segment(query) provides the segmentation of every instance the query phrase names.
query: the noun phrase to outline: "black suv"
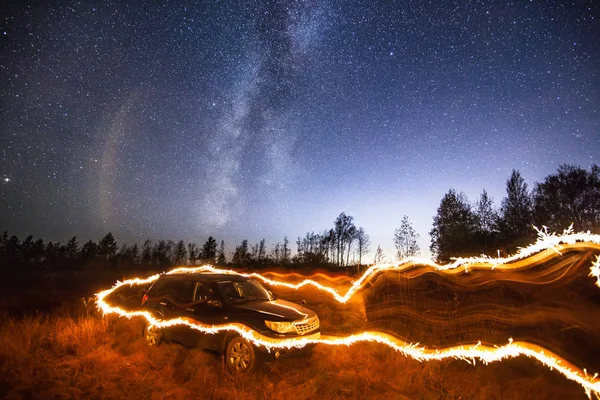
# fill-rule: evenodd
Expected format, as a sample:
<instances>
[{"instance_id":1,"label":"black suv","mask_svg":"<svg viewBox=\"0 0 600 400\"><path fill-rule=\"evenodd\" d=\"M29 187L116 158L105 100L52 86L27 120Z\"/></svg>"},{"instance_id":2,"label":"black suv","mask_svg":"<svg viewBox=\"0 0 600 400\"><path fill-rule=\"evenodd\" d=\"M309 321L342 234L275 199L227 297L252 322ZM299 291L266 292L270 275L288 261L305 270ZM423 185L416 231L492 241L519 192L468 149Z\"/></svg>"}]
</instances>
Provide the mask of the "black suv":
<instances>
[{"instance_id":1,"label":"black suv","mask_svg":"<svg viewBox=\"0 0 600 400\"><path fill-rule=\"evenodd\" d=\"M256 281L250 278L229 274L199 273L161 275L142 297L142 308L151 311L158 319L170 319L180 317L187 317L206 325L219 325L231 323L240 323L270 339L306 338L315 339L320 337L320 324L316 313L309 309L294 303L274 298L272 294ZM178 325L160 329L150 325L145 328L144 335L149 345L157 345L163 340L175 341L182 344L219 352L224 355L226 364L230 369L240 371L250 370L254 365L258 354L263 355L272 354L277 358L282 354L282 350L266 353L262 348L258 348L235 332L225 331L214 334L206 334L185 325Z\"/></svg>"}]
</instances>

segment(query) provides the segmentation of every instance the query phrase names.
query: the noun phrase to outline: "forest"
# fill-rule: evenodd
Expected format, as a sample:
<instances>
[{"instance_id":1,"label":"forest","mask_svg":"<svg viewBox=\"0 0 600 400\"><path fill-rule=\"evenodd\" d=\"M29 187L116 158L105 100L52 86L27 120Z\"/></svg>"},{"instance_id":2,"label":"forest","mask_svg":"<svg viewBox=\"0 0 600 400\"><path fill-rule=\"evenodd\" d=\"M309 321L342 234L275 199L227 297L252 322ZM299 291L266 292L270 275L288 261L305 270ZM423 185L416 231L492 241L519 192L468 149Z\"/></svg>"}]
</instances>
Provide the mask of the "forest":
<instances>
[{"instance_id":1,"label":"forest","mask_svg":"<svg viewBox=\"0 0 600 400\"><path fill-rule=\"evenodd\" d=\"M371 260L365 258L371 247L369 236L362 227L357 227L352 216L342 212L333 222L333 226L318 233L308 231L304 237L297 237L295 253L287 237L269 247L264 238L253 245L245 239L227 254L224 240L218 241L211 235L201 246L197 243L171 240L145 241L141 244L119 244L110 231L97 242L90 240L81 245L75 235L65 244L28 236L22 240L5 230L0 240L0 267L7 272L15 272L24 269L82 269L100 267L115 269L138 269L142 267L166 267L176 265L194 265L208 263L221 266L230 265L242 268L257 269L276 266L287 268L320 268L358 272L361 266L397 260L421 254L417 241L419 235L412 226L409 217L405 215L393 235L396 253L387 257L378 245ZM448 262L452 257L486 255L493 256L509 254L535 241L537 233L534 227L552 232L560 232L572 225L576 231L600 232L600 167L594 164L588 171L577 166L565 164L530 189L518 170L513 170L506 182L506 193L498 209L484 188L478 200L472 203L462 191L452 188L444 195L433 219L433 227L429 233L431 241L430 250L437 262Z\"/></svg>"}]
</instances>

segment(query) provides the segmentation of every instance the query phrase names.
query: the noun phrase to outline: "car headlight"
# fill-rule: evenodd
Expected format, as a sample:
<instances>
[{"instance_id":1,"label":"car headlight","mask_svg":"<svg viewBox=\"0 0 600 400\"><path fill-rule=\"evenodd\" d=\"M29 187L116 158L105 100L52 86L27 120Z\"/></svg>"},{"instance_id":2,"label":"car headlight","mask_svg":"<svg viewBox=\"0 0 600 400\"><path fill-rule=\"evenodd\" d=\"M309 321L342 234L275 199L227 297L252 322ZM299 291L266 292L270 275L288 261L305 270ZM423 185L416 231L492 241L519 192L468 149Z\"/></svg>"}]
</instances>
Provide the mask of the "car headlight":
<instances>
[{"instance_id":1,"label":"car headlight","mask_svg":"<svg viewBox=\"0 0 600 400\"><path fill-rule=\"evenodd\" d=\"M269 321L265 320L265 323L268 328L276 332L280 333L284 333L295 332L294 325L290 322L283 322Z\"/></svg>"}]
</instances>

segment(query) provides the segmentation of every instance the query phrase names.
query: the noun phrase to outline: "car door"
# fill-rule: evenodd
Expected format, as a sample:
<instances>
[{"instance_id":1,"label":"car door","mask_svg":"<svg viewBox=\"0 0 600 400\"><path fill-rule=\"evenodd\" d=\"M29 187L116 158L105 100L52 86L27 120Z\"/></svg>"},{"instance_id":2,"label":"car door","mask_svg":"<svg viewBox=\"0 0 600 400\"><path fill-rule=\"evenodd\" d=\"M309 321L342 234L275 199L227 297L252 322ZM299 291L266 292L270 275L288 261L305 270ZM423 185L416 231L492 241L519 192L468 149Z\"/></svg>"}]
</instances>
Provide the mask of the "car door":
<instances>
[{"instance_id":1,"label":"car door","mask_svg":"<svg viewBox=\"0 0 600 400\"><path fill-rule=\"evenodd\" d=\"M163 292L159 299L157 307L158 313L163 315L163 319L168 320L187 316L189 312L186 308L192 302L195 286L195 281L188 279L171 279L165 287ZM179 324L168 327L168 337L172 340L186 344L188 326Z\"/></svg>"},{"instance_id":2,"label":"car door","mask_svg":"<svg viewBox=\"0 0 600 400\"><path fill-rule=\"evenodd\" d=\"M187 309L189 316L204 326L210 326L226 324L229 320L225 309L216 289L212 283L206 282L198 282L195 290L194 301L194 306ZM202 348L214 350L219 350L226 332L220 332L215 334L210 334L196 335L194 345Z\"/></svg>"}]
</instances>

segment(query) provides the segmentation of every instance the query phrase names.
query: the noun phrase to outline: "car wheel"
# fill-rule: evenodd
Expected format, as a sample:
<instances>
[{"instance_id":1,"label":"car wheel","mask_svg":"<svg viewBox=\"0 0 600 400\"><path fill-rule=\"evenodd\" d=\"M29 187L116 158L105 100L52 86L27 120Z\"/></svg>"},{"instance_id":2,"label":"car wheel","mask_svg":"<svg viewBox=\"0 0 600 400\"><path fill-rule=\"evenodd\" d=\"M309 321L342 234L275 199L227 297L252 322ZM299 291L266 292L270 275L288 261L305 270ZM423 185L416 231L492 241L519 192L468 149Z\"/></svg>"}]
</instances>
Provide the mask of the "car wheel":
<instances>
[{"instance_id":1,"label":"car wheel","mask_svg":"<svg viewBox=\"0 0 600 400\"><path fill-rule=\"evenodd\" d=\"M254 366L256 359L256 357L253 345L241 336L237 336L228 341L225 351L225 361L229 369L236 372L246 372L251 370Z\"/></svg>"},{"instance_id":2,"label":"car wheel","mask_svg":"<svg viewBox=\"0 0 600 400\"><path fill-rule=\"evenodd\" d=\"M144 332L144 336L147 342L150 346L157 346L162 342L163 338L163 334L161 330L155 326L150 324L148 324L145 329Z\"/></svg>"}]
</instances>

